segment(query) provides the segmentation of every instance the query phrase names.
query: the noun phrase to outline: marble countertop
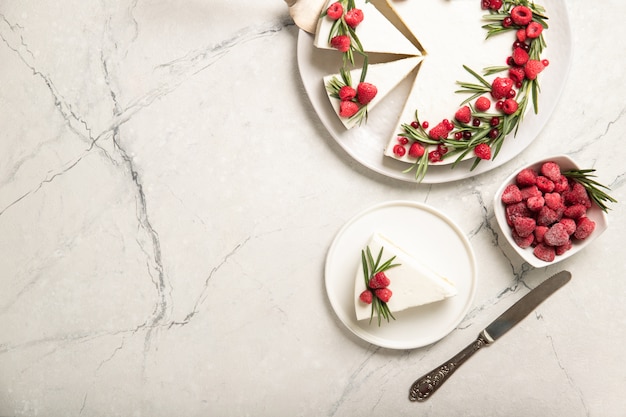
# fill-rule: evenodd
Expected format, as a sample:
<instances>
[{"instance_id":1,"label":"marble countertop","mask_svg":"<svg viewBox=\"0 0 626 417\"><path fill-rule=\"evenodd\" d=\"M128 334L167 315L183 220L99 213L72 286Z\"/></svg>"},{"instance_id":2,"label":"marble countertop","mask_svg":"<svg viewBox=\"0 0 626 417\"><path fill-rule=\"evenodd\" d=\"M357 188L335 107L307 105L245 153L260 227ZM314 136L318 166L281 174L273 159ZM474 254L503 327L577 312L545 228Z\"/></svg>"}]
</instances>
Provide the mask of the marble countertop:
<instances>
[{"instance_id":1,"label":"marble countertop","mask_svg":"<svg viewBox=\"0 0 626 417\"><path fill-rule=\"evenodd\" d=\"M623 73L626 2L610 0L595 8L581 0L567 1L574 43L571 71L557 108L535 142L509 163L475 177L438 185L414 184L381 176L353 160L325 130L306 95L296 62L297 31L283 0L265 1L43 1L2 2L0 6L0 274L0 416L400 416L622 416L626 409L623 346L626 341L626 265L622 247L626 229L623 204L612 205L608 230L586 249L560 264L536 270L517 257L498 233L491 202L498 185L517 167L550 154L567 153L584 166L597 169L598 178L620 202L625 201L623 133L626 129ZM380 348L351 335L332 310L324 286L325 256L336 233L352 216L371 205L404 198L436 207L456 222L470 241L480 265L475 302L460 326L437 343L410 351ZM408 389L413 380L470 344L481 329L537 283L562 268L572 271L573 280L497 343L475 354L436 395L423 404L408 401Z\"/></svg>"}]
</instances>

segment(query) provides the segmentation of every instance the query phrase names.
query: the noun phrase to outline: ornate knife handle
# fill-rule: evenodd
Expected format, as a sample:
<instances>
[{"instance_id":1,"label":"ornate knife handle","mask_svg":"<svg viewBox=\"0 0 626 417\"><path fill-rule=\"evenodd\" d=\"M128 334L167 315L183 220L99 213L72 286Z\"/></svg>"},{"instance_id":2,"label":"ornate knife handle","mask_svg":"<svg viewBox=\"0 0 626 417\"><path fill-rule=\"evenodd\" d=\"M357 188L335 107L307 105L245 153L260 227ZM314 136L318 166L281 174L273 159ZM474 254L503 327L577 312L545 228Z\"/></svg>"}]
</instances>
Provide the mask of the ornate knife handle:
<instances>
[{"instance_id":1,"label":"ornate knife handle","mask_svg":"<svg viewBox=\"0 0 626 417\"><path fill-rule=\"evenodd\" d=\"M469 345L448 361L416 380L411 386L408 398L412 401L424 401L430 397L461 365L483 346L490 344L494 340L484 331L479 334L476 340Z\"/></svg>"}]
</instances>

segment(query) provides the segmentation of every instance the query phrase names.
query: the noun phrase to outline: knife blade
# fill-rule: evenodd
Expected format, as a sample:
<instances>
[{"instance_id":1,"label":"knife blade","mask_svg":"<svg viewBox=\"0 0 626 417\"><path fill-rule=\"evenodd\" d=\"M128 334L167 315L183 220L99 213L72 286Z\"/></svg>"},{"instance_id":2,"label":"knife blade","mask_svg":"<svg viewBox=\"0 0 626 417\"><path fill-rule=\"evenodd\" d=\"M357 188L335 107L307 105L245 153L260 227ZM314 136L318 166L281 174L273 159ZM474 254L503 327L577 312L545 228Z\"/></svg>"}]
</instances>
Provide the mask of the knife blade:
<instances>
[{"instance_id":1,"label":"knife blade","mask_svg":"<svg viewBox=\"0 0 626 417\"><path fill-rule=\"evenodd\" d=\"M408 398L412 401L423 401L427 399L468 359L483 346L488 346L521 321L541 303L565 284L570 281L572 274L568 271L562 271L547 279L529 292L498 317L479 334L477 339L452 358L416 380L411 386Z\"/></svg>"}]
</instances>

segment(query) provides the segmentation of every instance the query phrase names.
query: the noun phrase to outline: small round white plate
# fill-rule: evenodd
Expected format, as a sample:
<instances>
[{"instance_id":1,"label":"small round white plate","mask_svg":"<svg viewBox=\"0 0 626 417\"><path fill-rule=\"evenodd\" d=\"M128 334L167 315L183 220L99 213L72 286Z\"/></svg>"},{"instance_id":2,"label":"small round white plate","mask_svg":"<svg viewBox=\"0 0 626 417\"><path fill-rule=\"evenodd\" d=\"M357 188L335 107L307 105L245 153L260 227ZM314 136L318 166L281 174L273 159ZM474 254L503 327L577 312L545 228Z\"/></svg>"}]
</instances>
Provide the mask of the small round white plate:
<instances>
[{"instance_id":1,"label":"small round white plate","mask_svg":"<svg viewBox=\"0 0 626 417\"><path fill-rule=\"evenodd\" d=\"M380 103L375 110L377 116L369 119L367 124L354 129L346 130L329 103L322 80L323 76L337 72L336 51L323 50L313 46L314 37L300 29L297 46L297 57L300 75L310 100L322 123L336 142L355 160L374 171L388 177L413 182L415 181L415 171L404 172L411 165L385 156L383 152L410 88L410 79L405 80ZM460 162L453 170L449 164L430 166L422 183L429 184L449 182L471 177L491 170L513 159L534 141L551 116L565 85L572 57L572 38L565 0L543 0L539 2L546 8L549 19L550 28L545 34L548 45L544 55L550 62L549 70L544 71L541 75L541 93L538 99L539 105L539 114L529 111L515 136L509 135L496 158L491 161L483 161L474 170L470 170L473 159ZM456 45L456 40L450 39L451 46Z\"/></svg>"},{"instance_id":2,"label":"small round white plate","mask_svg":"<svg viewBox=\"0 0 626 417\"><path fill-rule=\"evenodd\" d=\"M438 341L457 327L469 310L473 302L477 282L476 259L468 239L456 224L442 213L427 205L415 202L399 200L379 204L365 210L353 217L338 233L331 245L326 259L325 282L328 298L337 316L349 330L362 339L378 346L394 349L410 349L422 347ZM369 320L357 321L354 309L354 286L361 250L365 248L374 231L379 231L413 254L418 255L434 269L449 279L456 285L458 292L456 296L440 302L414 308L394 314L397 320L384 321L379 328L376 319L370 325Z\"/></svg>"}]
</instances>

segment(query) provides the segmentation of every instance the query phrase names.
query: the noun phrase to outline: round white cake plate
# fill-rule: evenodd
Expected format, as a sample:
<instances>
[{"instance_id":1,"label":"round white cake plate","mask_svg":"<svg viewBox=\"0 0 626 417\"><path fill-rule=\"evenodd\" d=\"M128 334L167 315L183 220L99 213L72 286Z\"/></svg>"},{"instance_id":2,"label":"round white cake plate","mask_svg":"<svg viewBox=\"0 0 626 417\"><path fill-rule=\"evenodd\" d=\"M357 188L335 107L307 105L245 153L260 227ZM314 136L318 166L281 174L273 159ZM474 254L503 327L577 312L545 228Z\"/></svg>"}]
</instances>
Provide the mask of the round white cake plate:
<instances>
[{"instance_id":1,"label":"round white cake plate","mask_svg":"<svg viewBox=\"0 0 626 417\"><path fill-rule=\"evenodd\" d=\"M355 160L374 171L391 178L415 182L415 171L404 172L410 165L382 155L411 86L411 79L405 80L374 109L366 124L347 131L331 107L322 80L323 76L337 72L337 52L333 50L323 50L313 46L313 36L300 29L297 46L297 55L300 74L306 91L312 104L322 123L337 143ZM522 122L516 135L507 137L498 155L494 160L481 162L474 170L470 170L473 159L460 162L453 169L451 164L430 166L422 183L429 184L449 182L471 177L491 170L513 159L534 141L549 119L557 103L565 84L569 70L572 53L570 25L564 0L544 0L540 3L545 7L548 15L550 28L544 32L548 47L543 55L549 59L550 65L541 75L541 91L538 102L540 111L536 114L530 109Z\"/></svg>"},{"instance_id":2,"label":"round white cake plate","mask_svg":"<svg viewBox=\"0 0 626 417\"><path fill-rule=\"evenodd\" d=\"M378 204L363 211L348 221L338 233L331 245L326 259L325 282L328 297L331 305L341 322L355 335L368 342L382 347L394 349L410 349L422 347L436 342L454 330L467 314L473 302L477 283L477 273L475 256L469 241L456 224L442 213L431 207L420 203L400 200ZM358 266L361 261L361 250L365 249L372 234L377 231L383 234L454 283L458 291L457 295L442 301L394 313L396 320L383 321L379 328L377 319L357 321L354 305L355 283Z\"/></svg>"}]
</instances>

